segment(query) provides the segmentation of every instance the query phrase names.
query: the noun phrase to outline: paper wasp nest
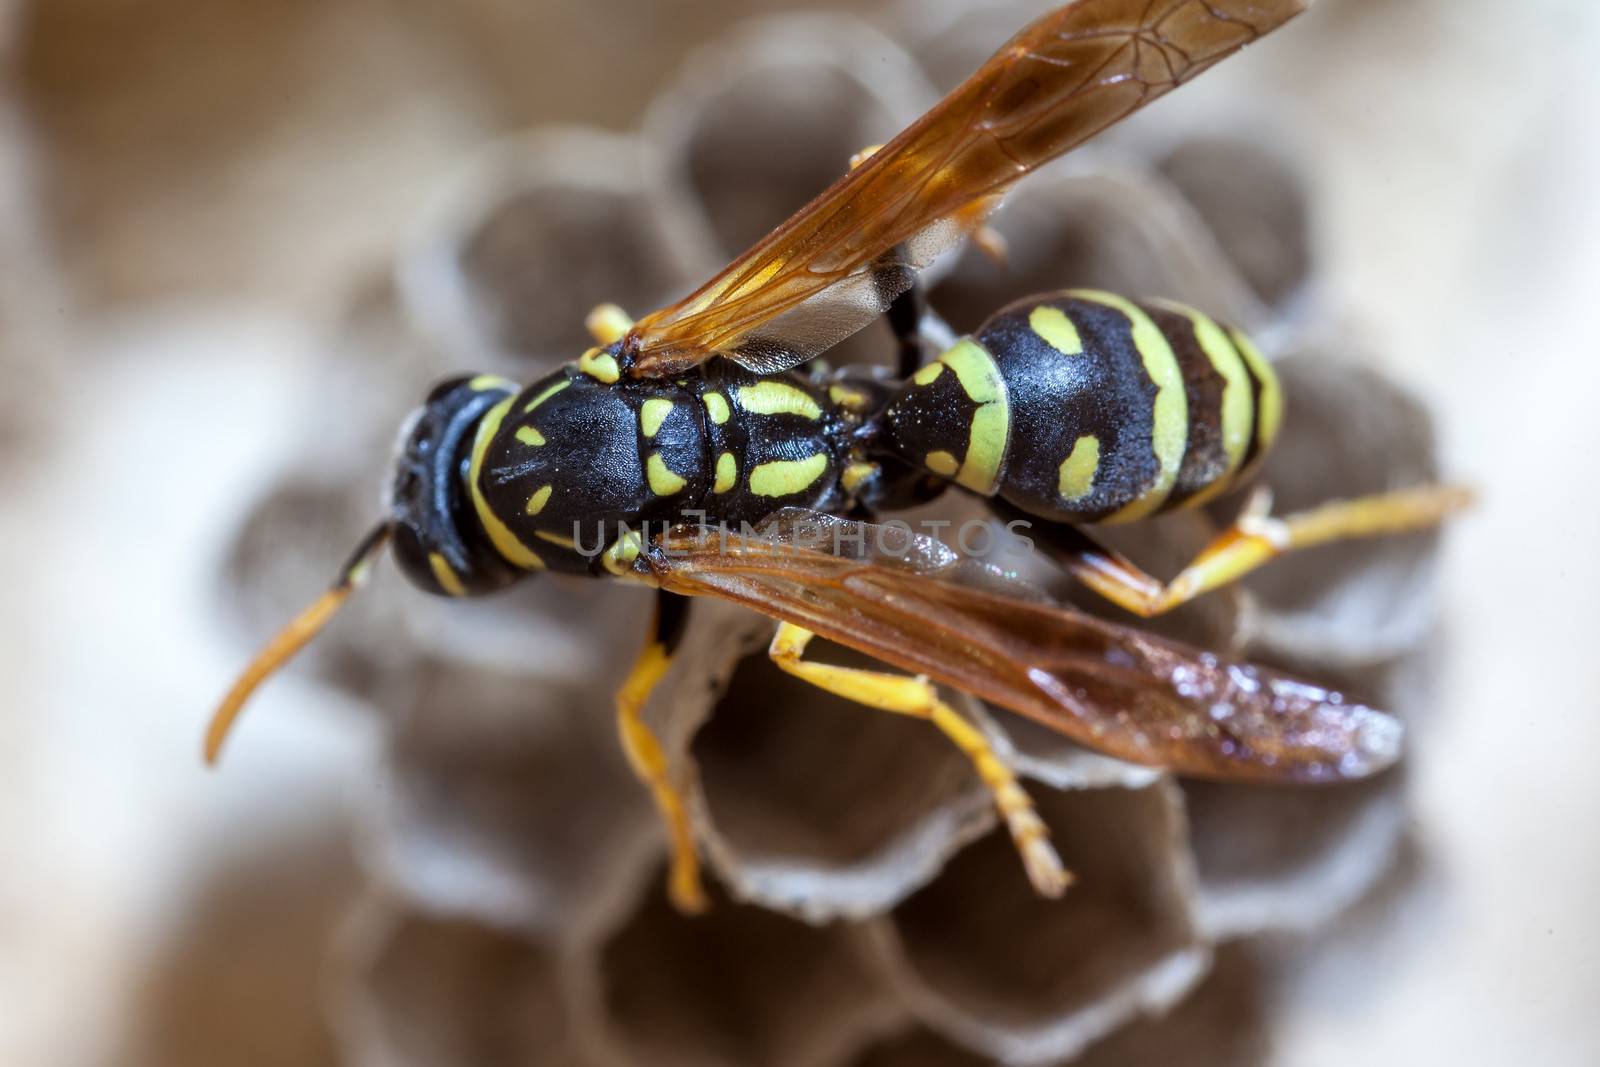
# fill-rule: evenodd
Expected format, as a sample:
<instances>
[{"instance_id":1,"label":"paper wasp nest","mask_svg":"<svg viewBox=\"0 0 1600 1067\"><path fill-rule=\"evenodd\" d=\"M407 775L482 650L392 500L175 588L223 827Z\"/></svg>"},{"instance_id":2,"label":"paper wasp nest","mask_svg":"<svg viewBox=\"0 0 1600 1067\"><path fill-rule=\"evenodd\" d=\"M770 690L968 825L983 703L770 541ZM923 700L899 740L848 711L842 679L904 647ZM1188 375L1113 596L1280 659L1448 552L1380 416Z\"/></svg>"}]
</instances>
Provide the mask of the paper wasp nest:
<instances>
[{"instance_id":1,"label":"paper wasp nest","mask_svg":"<svg viewBox=\"0 0 1600 1067\"><path fill-rule=\"evenodd\" d=\"M1383 880L1404 848L1403 773L1352 786L1300 791L1191 783L1093 755L1007 713L965 703L1023 774L1078 884L1056 903L1035 899L966 762L929 726L843 704L780 673L760 655L771 624L728 607L699 603L683 653L650 709L688 791L718 897L710 916L685 921L665 903L662 831L613 740L610 699L640 640L646 601L634 589L541 577L512 594L469 605L425 601L386 578L309 659L382 719L385 788L369 793L357 835L369 889L342 942L331 1009L348 1062L426 1066L465 1063L834 1066L1168 1062L1174 1048L1232 1065L1261 1053L1270 966L1247 940L1265 934L1313 935ZM686 289L833 179L856 149L886 139L1023 20L1013 8L922 25L909 54L870 26L836 14L760 21L732 30L662 94L634 137L576 129L539 130L484 150L450 181L389 280L374 280L352 299L315 421L325 427L245 523L228 568L229 593L262 635L322 579L367 518L395 425L429 379L469 367L528 378L584 348L583 312L605 299L640 313ZM1281 509L1423 479L1433 472L1431 429L1422 409L1318 324L1316 255L1299 174L1257 126L1193 133L1142 122L1024 184L996 224L1011 248L1006 267L969 253L935 279L931 300L959 330L1029 292L1084 285L1185 299L1257 333L1279 358L1292 412L1267 474ZM1421 712L1416 656L1428 633L1434 540L1421 536L1308 553L1160 624L1185 639L1293 669L1411 717ZM1186 515L1118 533L1116 544L1158 573L1170 573L1207 538L1217 516ZM888 333L876 325L831 358L886 358ZM976 514L973 503L948 495L942 513Z\"/></svg>"}]
</instances>

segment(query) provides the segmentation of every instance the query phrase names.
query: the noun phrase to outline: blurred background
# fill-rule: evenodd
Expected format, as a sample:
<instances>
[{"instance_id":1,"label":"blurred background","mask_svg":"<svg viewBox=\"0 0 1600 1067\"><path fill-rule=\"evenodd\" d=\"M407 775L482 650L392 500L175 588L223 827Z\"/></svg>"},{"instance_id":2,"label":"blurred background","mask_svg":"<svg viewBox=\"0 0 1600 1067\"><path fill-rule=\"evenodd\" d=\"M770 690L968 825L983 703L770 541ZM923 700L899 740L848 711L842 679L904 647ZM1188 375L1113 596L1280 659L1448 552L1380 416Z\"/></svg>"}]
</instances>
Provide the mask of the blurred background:
<instances>
[{"instance_id":1,"label":"blurred background","mask_svg":"<svg viewBox=\"0 0 1600 1067\"><path fill-rule=\"evenodd\" d=\"M465 819L447 848L407 852L399 832L370 829L373 808L479 803L472 783L395 772L461 741L383 719L415 694L378 668L427 655L460 667L480 653L439 646L452 615L416 608L381 650L334 651L319 670L290 672L264 696L221 774L201 769L198 742L208 708L261 633L316 590L374 500L393 420L439 374L486 364L528 375L519 348L561 357L619 257L567 233L588 215L618 225L615 209L558 199L490 232L476 215L529 182L505 139L550 123L574 128L530 156L568 172L534 182L629 192L656 173L622 142L691 143L714 95L697 72L758 41L773 61L839 41L889 114L913 112L1027 17L1024 3L964 26L984 4L466 0L0 0L0 923L0 1061L10 1064L592 1063L604 1059L582 1035L672 999L673 961L697 958L695 936L644 906L604 951L655 977L584 996L582 954L508 874L504 906L482 904L483 824ZM1439 468L1484 494L1429 557L1431 633L1401 670L1429 714L1414 732L1391 871L1363 875L1312 937L1290 921L1257 949L1200 937L1214 972L1176 1036L1187 1063L1600 1063L1600 834L1600 670L1591 597L1599 579L1590 457L1600 358L1590 319L1600 264L1600 12L1581 0L1320 0L1309 15L1169 100L1084 168L1156 175L1185 194L1245 283L1239 301L1270 336L1312 336L1300 349L1360 348L1360 362L1431 415ZM978 1063L997 1055L980 1025L940 1035L929 997L889 997L829 1047L791 1054L815 1019L844 1009L801 995L794 1034L699 1053L669 1018L615 1039L637 1063ZM742 191L707 148L688 185L710 208L662 207L647 190L629 230L651 228L656 251L627 250L630 305L664 298L817 186L809 175L741 217ZM718 934L730 958L766 953L847 1002L869 1003L899 978L859 977L810 927L756 909ZM652 884L654 832L618 776L547 793L539 812L583 823L587 804L620 805L610 865L581 887ZM1228 167L1170 150L1192 129L1219 130L1294 169L1290 195L1214 210L1204 196ZM1293 219L1315 261L1294 293L1276 292L1244 238L1262 219ZM733 19L804 9L858 15L883 36L763 29L726 37ZM776 112L727 119L813 138L824 101L804 93ZM543 274L517 269L530 246L578 242ZM935 920L925 903L891 918L901 941ZM639 607L593 593L597 626ZM1132 1045L1095 1045L1104 1062L1146 1062ZM1155 994L1104 1012L1123 1022L1163 1001ZM578 745L610 736L604 710ZM1252 986L1250 997L1215 999L1229 982ZM1289 912L1300 890L1288 879L1276 888ZM1345 387L1350 407L1377 393Z\"/></svg>"}]
</instances>

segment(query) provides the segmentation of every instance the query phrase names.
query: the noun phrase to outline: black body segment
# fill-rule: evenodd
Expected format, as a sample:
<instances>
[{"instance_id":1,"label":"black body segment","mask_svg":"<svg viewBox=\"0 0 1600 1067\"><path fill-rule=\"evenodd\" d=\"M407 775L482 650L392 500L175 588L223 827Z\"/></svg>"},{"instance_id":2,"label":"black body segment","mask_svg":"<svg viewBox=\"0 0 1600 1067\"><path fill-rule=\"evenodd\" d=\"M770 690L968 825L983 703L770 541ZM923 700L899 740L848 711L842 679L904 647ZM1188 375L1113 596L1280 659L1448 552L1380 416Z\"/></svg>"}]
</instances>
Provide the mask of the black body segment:
<instances>
[{"instance_id":1,"label":"black body segment","mask_svg":"<svg viewBox=\"0 0 1600 1067\"><path fill-rule=\"evenodd\" d=\"M1275 435L1282 408L1280 390L1270 368L1242 336L1193 309L1169 302L1136 303L1105 292L1078 290L1024 299L1000 311L905 383L883 414L884 439L898 456L985 496L997 496L1035 517L1068 523L1128 522L1164 509L1200 504L1238 481Z\"/></svg>"},{"instance_id":2,"label":"black body segment","mask_svg":"<svg viewBox=\"0 0 1600 1067\"><path fill-rule=\"evenodd\" d=\"M839 476L855 414L830 399L827 389L795 373L764 378L737 367L715 367L678 380L621 379L593 352L501 402L480 423L467 476L478 518L498 552L523 569L594 575L602 552L629 532L681 522L754 523L781 507L798 506L829 510L839 503Z\"/></svg>"},{"instance_id":3,"label":"black body segment","mask_svg":"<svg viewBox=\"0 0 1600 1067\"><path fill-rule=\"evenodd\" d=\"M735 367L714 369L697 379L700 405L707 422L712 446L707 456L714 469L711 491L699 504L707 523L756 524L778 509L792 505L830 511L840 503L839 477L848 451L848 432L858 420L829 397L827 389L796 372L765 377Z\"/></svg>"},{"instance_id":4,"label":"black body segment","mask_svg":"<svg viewBox=\"0 0 1600 1067\"><path fill-rule=\"evenodd\" d=\"M511 583L521 574L487 541L472 508L465 506L469 489L458 473L469 459L475 431L487 412L517 391L515 383L490 375L447 379L436 386L411 418L398 451L389 494L389 517L393 525L392 541L396 562L414 585L436 595L465 596L492 591Z\"/></svg>"},{"instance_id":5,"label":"black body segment","mask_svg":"<svg viewBox=\"0 0 1600 1067\"><path fill-rule=\"evenodd\" d=\"M756 525L783 507L868 513L927 500L950 482L1039 518L1073 524L1129 521L1164 509L1199 504L1243 478L1274 436L1283 405L1273 371L1243 337L1193 309L1167 302L1138 303L1098 291L1078 290L1033 297L1008 306L903 382L857 368L828 376L790 372L764 376L721 360L668 380L621 375L615 348L597 348L513 396L502 384L472 402L474 411L500 396L478 422L465 465L470 530L482 547L519 571L546 569L592 575L625 573L651 533L674 523Z\"/></svg>"}]
</instances>

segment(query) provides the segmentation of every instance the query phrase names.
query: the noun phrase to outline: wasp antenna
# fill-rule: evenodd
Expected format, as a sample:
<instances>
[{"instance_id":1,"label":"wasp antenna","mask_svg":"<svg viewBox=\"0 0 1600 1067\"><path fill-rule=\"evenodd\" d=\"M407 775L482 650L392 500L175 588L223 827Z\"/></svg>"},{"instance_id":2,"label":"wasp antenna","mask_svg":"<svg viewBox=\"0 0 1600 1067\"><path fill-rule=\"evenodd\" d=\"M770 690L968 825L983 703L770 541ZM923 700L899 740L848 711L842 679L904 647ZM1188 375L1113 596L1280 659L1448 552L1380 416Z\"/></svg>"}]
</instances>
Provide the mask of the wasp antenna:
<instances>
[{"instance_id":1,"label":"wasp antenna","mask_svg":"<svg viewBox=\"0 0 1600 1067\"><path fill-rule=\"evenodd\" d=\"M331 587L289 623L261 650L240 675L213 714L205 735L204 754L207 765L215 765L225 740L247 701L261 684L283 666L321 631L354 592L366 582L377 559L388 542L393 530L392 523L384 522L377 526L363 538L340 571Z\"/></svg>"}]
</instances>

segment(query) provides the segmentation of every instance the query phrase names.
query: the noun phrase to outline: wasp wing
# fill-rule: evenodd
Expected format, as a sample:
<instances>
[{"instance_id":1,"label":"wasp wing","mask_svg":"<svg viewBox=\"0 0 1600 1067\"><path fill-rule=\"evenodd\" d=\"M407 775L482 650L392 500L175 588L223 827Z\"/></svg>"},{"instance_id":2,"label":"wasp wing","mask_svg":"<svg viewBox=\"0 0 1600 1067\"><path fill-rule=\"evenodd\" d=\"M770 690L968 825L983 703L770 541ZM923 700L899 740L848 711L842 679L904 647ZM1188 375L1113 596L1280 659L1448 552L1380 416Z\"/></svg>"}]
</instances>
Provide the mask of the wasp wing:
<instances>
[{"instance_id":1,"label":"wasp wing","mask_svg":"<svg viewBox=\"0 0 1600 1067\"><path fill-rule=\"evenodd\" d=\"M731 601L1023 714L1090 748L1124 759L1191 775L1233 780L1312 781L1363 778L1392 764L1400 754L1404 729L1389 715L1267 669L1242 663L1062 607L1026 586L894 527L875 526L789 509L754 534L683 526L660 536L645 557L663 590Z\"/></svg>"},{"instance_id":2,"label":"wasp wing","mask_svg":"<svg viewBox=\"0 0 1600 1067\"><path fill-rule=\"evenodd\" d=\"M1310 0L1076 0L1027 26L940 103L683 301L648 315L636 324L625 342L637 376L666 376L720 353L761 372L778 371L819 354L870 322L942 251L978 226L1011 184L1298 14Z\"/></svg>"}]
</instances>

